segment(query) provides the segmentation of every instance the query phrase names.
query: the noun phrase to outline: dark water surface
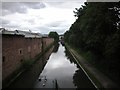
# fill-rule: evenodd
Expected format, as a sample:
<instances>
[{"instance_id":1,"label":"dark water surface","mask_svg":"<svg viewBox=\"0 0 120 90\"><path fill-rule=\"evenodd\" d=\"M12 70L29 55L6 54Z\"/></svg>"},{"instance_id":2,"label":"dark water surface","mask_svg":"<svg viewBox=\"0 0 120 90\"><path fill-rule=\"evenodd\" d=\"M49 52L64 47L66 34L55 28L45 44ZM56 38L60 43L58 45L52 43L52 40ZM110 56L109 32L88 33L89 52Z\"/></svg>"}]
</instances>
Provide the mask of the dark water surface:
<instances>
[{"instance_id":1,"label":"dark water surface","mask_svg":"<svg viewBox=\"0 0 120 90\"><path fill-rule=\"evenodd\" d=\"M55 81L56 81L59 88L75 88L73 89L80 88L94 88L94 87L90 81L86 76L79 66L77 65L75 61L66 49L65 47L60 44L52 48L46 53L46 58L45 56L44 60L39 60L38 61L32 68L20 76L11 86L12 87L30 88L53 88L55 84L54 85ZM42 62L47 60L45 59L48 59L46 64L45 66L40 63L44 63ZM44 66L44 68L42 67Z\"/></svg>"}]
</instances>

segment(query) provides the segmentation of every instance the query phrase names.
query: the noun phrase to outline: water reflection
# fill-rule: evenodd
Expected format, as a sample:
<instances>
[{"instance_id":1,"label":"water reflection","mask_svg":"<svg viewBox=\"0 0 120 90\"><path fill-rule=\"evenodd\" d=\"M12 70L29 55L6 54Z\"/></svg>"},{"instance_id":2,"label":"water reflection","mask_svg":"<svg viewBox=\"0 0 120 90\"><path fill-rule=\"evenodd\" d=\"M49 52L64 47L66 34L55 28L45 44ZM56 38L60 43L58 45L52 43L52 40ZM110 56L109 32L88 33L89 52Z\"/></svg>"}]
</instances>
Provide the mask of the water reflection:
<instances>
[{"instance_id":1,"label":"water reflection","mask_svg":"<svg viewBox=\"0 0 120 90\"><path fill-rule=\"evenodd\" d=\"M77 85L77 88L94 88L94 87L90 81L88 79L84 73L81 72L84 72L80 69L76 70L74 75L73 78L73 82L76 87Z\"/></svg>"},{"instance_id":2,"label":"water reflection","mask_svg":"<svg viewBox=\"0 0 120 90\"><path fill-rule=\"evenodd\" d=\"M41 78L45 76L47 76L45 77L49 80L47 81L50 82L56 79L58 84L60 88L76 88L76 87L73 83L73 76L74 74L77 69L75 64L73 63L72 65L70 62L67 58L64 52L65 51L65 47L64 47L60 44L57 52L56 53L52 53L44 69L40 75L39 78ZM37 80L35 84L35 88L41 88L41 82L40 82ZM48 83L46 87L43 88L47 88L49 86Z\"/></svg>"},{"instance_id":3,"label":"water reflection","mask_svg":"<svg viewBox=\"0 0 120 90\"><path fill-rule=\"evenodd\" d=\"M55 52L57 52L59 47L59 43L56 43L54 46L53 52L57 53Z\"/></svg>"},{"instance_id":4,"label":"water reflection","mask_svg":"<svg viewBox=\"0 0 120 90\"><path fill-rule=\"evenodd\" d=\"M59 88L70 88L74 89L79 88L94 88L94 87L83 72L80 68L76 63L76 62L70 54L66 48L59 43L54 47L53 47L39 60L34 64L32 68L21 75L10 87L15 88L54 88L56 83ZM54 53L51 52L53 51Z\"/></svg>"},{"instance_id":5,"label":"water reflection","mask_svg":"<svg viewBox=\"0 0 120 90\"><path fill-rule=\"evenodd\" d=\"M89 81L85 74L82 70L78 65L70 53L67 49L66 47L65 54L68 59L69 57L70 62L76 64L77 68L78 68L75 72L73 76L73 81L74 85L78 88L76 89L81 88L94 88L95 90L95 88L90 81L90 79Z\"/></svg>"},{"instance_id":6,"label":"water reflection","mask_svg":"<svg viewBox=\"0 0 120 90\"><path fill-rule=\"evenodd\" d=\"M58 83L59 88L70 88L74 89L79 88L94 88L94 86L92 84L81 69L80 68L76 62L65 47L60 44L58 49L56 53L52 53L45 67L39 77L40 78L46 77L47 78L47 82L43 83L45 82L39 82L39 79L37 80L35 84L35 88L52 88L54 87L50 87L54 85L53 84L52 82L55 80L57 80L57 85Z\"/></svg>"},{"instance_id":7,"label":"water reflection","mask_svg":"<svg viewBox=\"0 0 120 90\"><path fill-rule=\"evenodd\" d=\"M74 59L70 53L65 46L65 52L64 50L65 55L70 62L76 64L77 65Z\"/></svg>"}]
</instances>

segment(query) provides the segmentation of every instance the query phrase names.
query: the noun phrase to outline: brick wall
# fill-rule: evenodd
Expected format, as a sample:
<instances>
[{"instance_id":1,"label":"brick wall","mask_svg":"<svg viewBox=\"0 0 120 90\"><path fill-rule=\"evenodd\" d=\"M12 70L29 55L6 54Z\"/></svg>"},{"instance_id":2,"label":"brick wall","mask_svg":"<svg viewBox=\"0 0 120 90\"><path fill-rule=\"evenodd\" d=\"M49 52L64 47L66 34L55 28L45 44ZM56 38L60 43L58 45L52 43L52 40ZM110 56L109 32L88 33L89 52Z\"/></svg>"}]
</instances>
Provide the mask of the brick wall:
<instances>
[{"instance_id":1,"label":"brick wall","mask_svg":"<svg viewBox=\"0 0 120 90\"><path fill-rule=\"evenodd\" d=\"M25 60L29 60L34 58L37 54L41 53L42 49L42 38L25 38L24 36L20 35L3 35L2 38L2 80L3 80L10 75L17 69L20 67L24 59ZM45 48L51 44L54 40L51 38L43 38L43 41L45 45L43 45Z\"/></svg>"},{"instance_id":2,"label":"brick wall","mask_svg":"<svg viewBox=\"0 0 120 90\"><path fill-rule=\"evenodd\" d=\"M44 46L43 47L44 49L54 42L54 39L52 38L43 38L43 44Z\"/></svg>"}]
</instances>

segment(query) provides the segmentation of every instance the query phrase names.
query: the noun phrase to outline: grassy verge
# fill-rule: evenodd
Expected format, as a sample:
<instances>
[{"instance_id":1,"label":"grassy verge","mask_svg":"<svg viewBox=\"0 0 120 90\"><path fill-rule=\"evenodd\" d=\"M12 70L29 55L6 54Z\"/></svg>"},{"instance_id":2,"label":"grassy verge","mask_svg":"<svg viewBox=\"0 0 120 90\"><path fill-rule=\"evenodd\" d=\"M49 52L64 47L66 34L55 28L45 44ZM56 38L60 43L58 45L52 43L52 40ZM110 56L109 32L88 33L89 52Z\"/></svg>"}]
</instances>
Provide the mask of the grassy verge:
<instances>
[{"instance_id":1,"label":"grassy verge","mask_svg":"<svg viewBox=\"0 0 120 90\"><path fill-rule=\"evenodd\" d=\"M99 90L103 90L103 86L102 85L96 77L83 65L80 61L78 57L75 56L80 56L81 59L81 57L81 55L85 57L86 55L87 59L91 59L92 58L88 56L90 55L83 54L85 53L79 54L80 53L79 50L75 48L70 47L69 45L65 44L69 52L70 52L73 57L76 57L74 58L79 66L82 67L87 74L88 76L92 81L95 85L95 87L101 89ZM77 53L73 52L76 51ZM82 59L82 60L86 60L84 59ZM78 53L78 52L79 52L79 53Z\"/></svg>"},{"instance_id":2,"label":"grassy verge","mask_svg":"<svg viewBox=\"0 0 120 90\"><path fill-rule=\"evenodd\" d=\"M115 83L117 83L115 84L119 86L119 81L120 83L119 79L120 81L119 77L119 74L118 73L120 72L116 71L111 70L108 66L107 68L107 64L103 62L103 61L106 59L101 56L101 58L96 57L94 54L89 51L84 51L79 48L79 49L73 46L69 46L76 51L77 51L78 54L85 58L85 60L86 60L93 66L102 73L109 78L110 78L111 81Z\"/></svg>"},{"instance_id":3,"label":"grassy verge","mask_svg":"<svg viewBox=\"0 0 120 90\"><path fill-rule=\"evenodd\" d=\"M94 73L89 72L89 67L88 69L86 68L84 66L84 65L81 64L81 62L79 62L82 66L83 67L84 67L87 72L88 72L88 73L96 84L98 84L98 87L100 87L100 89L103 89L102 85L103 86L106 88L110 88L108 87L113 88L118 88L119 87L119 83L115 82L114 79L115 78L120 78L116 76L118 75L111 75L113 74L111 73L115 74L113 73L115 72L110 72L106 67L105 69L106 65L105 64L99 63L98 63L101 58L99 58L95 57L92 53L88 51L88 52L83 51L72 46L69 46L67 43L66 45L70 48L68 49L72 49L72 51L75 51L73 53L76 52L75 55L77 56L75 57L80 56L81 57L82 56L84 58L83 61L85 60L86 61L92 65L92 67L96 69L97 73L95 74L100 73L97 75L94 75ZM102 81L98 79L100 78L99 77L101 77ZM79 61L79 58L76 59ZM77 53L79 55L76 55L76 53ZM103 83L105 82L108 84ZM95 76L99 76L97 77ZM118 80L119 82L119 79Z\"/></svg>"}]
</instances>

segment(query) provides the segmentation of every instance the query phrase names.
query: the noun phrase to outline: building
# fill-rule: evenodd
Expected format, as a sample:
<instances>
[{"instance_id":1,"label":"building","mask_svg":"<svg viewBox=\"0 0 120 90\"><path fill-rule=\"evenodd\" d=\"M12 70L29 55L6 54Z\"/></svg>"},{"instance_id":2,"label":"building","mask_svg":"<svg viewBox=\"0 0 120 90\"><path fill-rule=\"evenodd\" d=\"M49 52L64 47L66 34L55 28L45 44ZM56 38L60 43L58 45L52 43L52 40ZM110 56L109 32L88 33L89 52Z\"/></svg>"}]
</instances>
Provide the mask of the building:
<instances>
[{"instance_id":1,"label":"building","mask_svg":"<svg viewBox=\"0 0 120 90\"><path fill-rule=\"evenodd\" d=\"M29 32L17 30L13 31L9 31L5 29L1 28L3 29L0 29L0 30L2 33L2 80L6 80L8 78L17 70L21 67L23 62L25 61L34 59L34 57L42 52L42 46L44 46L44 49L48 47L48 46L54 42L54 39L48 37L46 38L42 38L42 34Z\"/></svg>"}]
</instances>

